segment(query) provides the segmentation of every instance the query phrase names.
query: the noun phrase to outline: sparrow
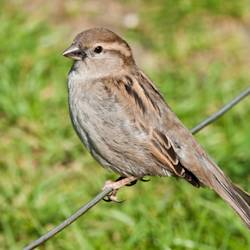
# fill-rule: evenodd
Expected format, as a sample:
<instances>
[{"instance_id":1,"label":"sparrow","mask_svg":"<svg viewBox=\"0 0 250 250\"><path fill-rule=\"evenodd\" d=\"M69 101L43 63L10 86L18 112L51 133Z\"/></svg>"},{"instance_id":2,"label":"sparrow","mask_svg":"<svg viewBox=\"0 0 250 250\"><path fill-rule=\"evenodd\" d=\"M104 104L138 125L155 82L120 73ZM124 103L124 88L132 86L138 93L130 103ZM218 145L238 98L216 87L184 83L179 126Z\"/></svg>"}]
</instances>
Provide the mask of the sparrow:
<instances>
[{"instance_id":1,"label":"sparrow","mask_svg":"<svg viewBox=\"0 0 250 250\"><path fill-rule=\"evenodd\" d=\"M73 64L68 75L68 98L70 115L73 126L80 139L96 160L105 168L111 170L121 176L116 182L107 182L105 187L111 187L114 191L108 196L109 200L116 201L116 191L124 185L130 185L146 176L174 176L184 179L195 187L207 186L213 190L232 207L250 229L250 195L235 185L208 155L178 118L168 105L156 87L144 72L139 69L133 57L132 51L128 43L115 33L105 28L93 28L82 32L77 35L70 46L64 51L63 56L73 59Z\"/></svg>"}]
</instances>

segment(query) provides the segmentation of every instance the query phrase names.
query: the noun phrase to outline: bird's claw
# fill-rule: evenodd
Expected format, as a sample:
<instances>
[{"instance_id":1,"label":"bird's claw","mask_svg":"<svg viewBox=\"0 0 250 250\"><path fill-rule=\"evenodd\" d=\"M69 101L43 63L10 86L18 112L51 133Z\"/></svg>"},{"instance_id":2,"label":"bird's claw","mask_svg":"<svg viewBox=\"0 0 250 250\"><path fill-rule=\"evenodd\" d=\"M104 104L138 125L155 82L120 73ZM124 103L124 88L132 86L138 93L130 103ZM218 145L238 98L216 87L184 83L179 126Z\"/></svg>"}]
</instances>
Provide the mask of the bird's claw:
<instances>
[{"instance_id":1,"label":"bird's claw","mask_svg":"<svg viewBox=\"0 0 250 250\"><path fill-rule=\"evenodd\" d=\"M107 195L107 196L103 198L104 201L109 202L114 201L112 202L121 203L125 201L123 200L118 200L117 195L117 191L119 190L113 190L112 192Z\"/></svg>"},{"instance_id":2,"label":"bird's claw","mask_svg":"<svg viewBox=\"0 0 250 250\"><path fill-rule=\"evenodd\" d=\"M118 200L116 196L110 196L108 195L104 198L102 199L106 202L110 202L121 203L125 201L126 200Z\"/></svg>"},{"instance_id":3,"label":"bird's claw","mask_svg":"<svg viewBox=\"0 0 250 250\"><path fill-rule=\"evenodd\" d=\"M121 177L114 182L110 181L106 181L105 186L104 184L103 190L107 188L112 188L112 191L102 200L109 202L111 201L119 203L124 202L124 200L120 201L121 200L118 200L116 195L119 189L124 186L128 185L135 184L137 179L136 177L131 176L129 177Z\"/></svg>"},{"instance_id":4,"label":"bird's claw","mask_svg":"<svg viewBox=\"0 0 250 250\"><path fill-rule=\"evenodd\" d=\"M126 186L130 186L128 187L135 185L137 182L137 180L135 180L127 184L126 185Z\"/></svg>"},{"instance_id":5,"label":"bird's claw","mask_svg":"<svg viewBox=\"0 0 250 250\"><path fill-rule=\"evenodd\" d=\"M151 180L149 179L145 179L144 177L140 179L142 182L149 182Z\"/></svg>"}]
</instances>

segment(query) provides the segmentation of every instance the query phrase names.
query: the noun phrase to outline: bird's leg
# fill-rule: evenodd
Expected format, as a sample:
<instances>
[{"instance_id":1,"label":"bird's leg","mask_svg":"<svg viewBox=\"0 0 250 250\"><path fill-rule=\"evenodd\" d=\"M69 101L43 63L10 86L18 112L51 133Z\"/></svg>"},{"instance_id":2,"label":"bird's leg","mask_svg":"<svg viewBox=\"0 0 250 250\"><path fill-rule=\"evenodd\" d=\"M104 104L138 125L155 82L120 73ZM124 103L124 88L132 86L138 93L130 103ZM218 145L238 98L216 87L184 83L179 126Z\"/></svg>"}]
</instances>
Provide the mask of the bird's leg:
<instances>
[{"instance_id":1,"label":"bird's leg","mask_svg":"<svg viewBox=\"0 0 250 250\"><path fill-rule=\"evenodd\" d=\"M115 182L111 181L106 181L105 186L104 184L103 190L107 188L112 188L113 190L109 195L108 193L107 198L104 198L104 200L109 202L110 201L119 202L116 196L117 193L120 188L127 185L135 184L136 180L137 182L137 177L131 176L127 177L119 177Z\"/></svg>"},{"instance_id":2,"label":"bird's leg","mask_svg":"<svg viewBox=\"0 0 250 250\"><path fill-rule=\"evenodd\" d=\"M138 179L137 179L133 181L132 181L129 183L124 186L132 186L136 184ZM115 182L119 181L126 178L128 177L120 176Z\"/></svg>"},{"instance_id":3,"label":"bird's leg","mask_svg":"<svg viewBox=\"0 0 250 250\"><path fill-rule=\"evenodd\" d=\"M136 184L138 180L143 181L141 182L146 182L150 181L150 179L146 179L143 177L139 179L138 177L137 179L133 181L128 184L125 185L128 186L132 186ZM127 177L120 176L115 182L119 181Z\"/></svg>"}]
</instances>

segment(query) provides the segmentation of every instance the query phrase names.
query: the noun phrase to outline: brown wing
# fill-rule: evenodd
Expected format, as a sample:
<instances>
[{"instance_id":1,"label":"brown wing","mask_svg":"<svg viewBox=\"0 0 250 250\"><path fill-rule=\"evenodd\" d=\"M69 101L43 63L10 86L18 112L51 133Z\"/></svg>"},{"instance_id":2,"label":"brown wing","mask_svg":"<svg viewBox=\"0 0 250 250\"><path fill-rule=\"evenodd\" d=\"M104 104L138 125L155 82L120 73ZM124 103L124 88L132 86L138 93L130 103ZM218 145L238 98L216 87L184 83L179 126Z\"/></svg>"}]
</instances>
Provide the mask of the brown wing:
<instances>
[{"instance_id":1,"label":"brown wing","mask_svg":"<svg viewBox=\"0 0 250 250\"><path fill-rule=\"evenodd\" d=\"M181 163L171 141L163 131L165 131L160 128L164 127L164 121L166 114L166 109L169 108L160 94L147 77L141 72L139 72L134 79L129 76L124 76L121 78L116 80L116 87L125 94L121 96L127 96L127 103L134 104L128 107L133 114L134 117L136 117L135 122L147 132L149 137L149 142L148 149L152 157L159 167L159 174L164 168L168 171L177 176L185 179L193 185L199 188L200 183L193 173L185 168Z\"/></svg>"},{"instance_id":2,"label":"brown wing","mask_svg":"<svg viewBox=\"0 0 250 250\"><path fill-rule=\"evenodd\" d=\"M196 176L182 165L170 141L167 137L167 136L157 129L154 129L151 140L153 147L152 146L151 151L153 158L162 164L160 165L162 165L168 168L170 172L174 173L176 176L181 177L187 180L188 182L197 187L200 187L200 183Z\"/></svg>"}]
</instances>

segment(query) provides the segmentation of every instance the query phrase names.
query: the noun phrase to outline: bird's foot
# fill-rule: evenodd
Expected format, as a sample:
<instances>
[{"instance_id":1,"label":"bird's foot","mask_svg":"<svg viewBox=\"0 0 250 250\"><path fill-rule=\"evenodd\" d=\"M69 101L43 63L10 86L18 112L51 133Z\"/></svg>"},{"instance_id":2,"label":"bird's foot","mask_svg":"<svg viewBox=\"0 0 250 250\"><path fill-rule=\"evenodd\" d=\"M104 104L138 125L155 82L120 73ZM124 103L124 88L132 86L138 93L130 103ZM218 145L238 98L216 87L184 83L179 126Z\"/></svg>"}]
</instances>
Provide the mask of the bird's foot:
<instances>
[{"instance_id":1,"label":"bird's foot","mask_svg":"<svg viewBox=\"0 0 250 250\"><path fill-rule=\"evenodd\" d=\"M112 191L108 194L106 198L104 198L104 201L111 202L109 201L119 202L117 203L123 202L117 199L117 196L116 196L119 189L124 186L129 185L129 186L135 184L137 180L137 177L131 176L127 177L119 177L115 182L111 181L106 181L105 186L104 184L103 190L107 188L112 188Z\"/></svg>"},{"instance_id":2,"label":"bird's foot","mask_svg":"<svg viewBox=\"0 0 250 250\"><path fill-rule=\"evenodd\" d=\"M140 181L145 182L149 182L151 180L149 179L145 179L143 176L140 180Z\"/></svg>"}]
</instances>

